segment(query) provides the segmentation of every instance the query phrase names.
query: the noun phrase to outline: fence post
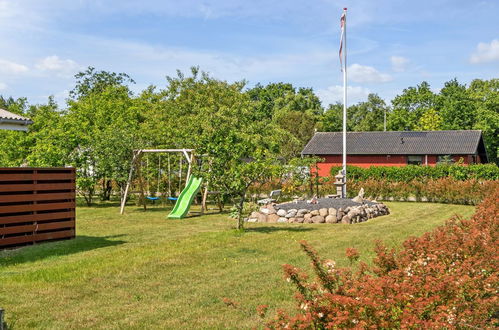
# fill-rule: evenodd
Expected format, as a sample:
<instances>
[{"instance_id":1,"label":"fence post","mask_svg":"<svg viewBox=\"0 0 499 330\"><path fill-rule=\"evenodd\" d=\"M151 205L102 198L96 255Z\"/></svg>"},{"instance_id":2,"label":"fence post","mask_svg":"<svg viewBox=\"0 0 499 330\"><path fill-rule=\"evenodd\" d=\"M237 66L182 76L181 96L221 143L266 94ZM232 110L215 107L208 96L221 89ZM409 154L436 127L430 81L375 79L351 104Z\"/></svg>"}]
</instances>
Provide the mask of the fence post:
<instances>
[{"instance_id":1,"label":"fence post","mask_svg":"<svg viewBox=\"0 0 499 330\"><path fill-rule=\"evenodd\" d=\"M4 311L0 306L0 330L4 330Z\"/></svg>"}]
</instances>

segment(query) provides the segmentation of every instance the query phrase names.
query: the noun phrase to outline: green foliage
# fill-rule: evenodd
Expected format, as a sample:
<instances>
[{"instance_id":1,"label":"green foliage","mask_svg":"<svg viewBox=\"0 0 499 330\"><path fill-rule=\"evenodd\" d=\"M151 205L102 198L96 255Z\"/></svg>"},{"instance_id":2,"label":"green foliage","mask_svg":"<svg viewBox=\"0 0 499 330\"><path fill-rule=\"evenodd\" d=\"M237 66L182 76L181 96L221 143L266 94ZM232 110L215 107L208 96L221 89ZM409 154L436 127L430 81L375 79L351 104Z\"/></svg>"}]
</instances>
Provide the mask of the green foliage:
<instances>
[{"instance_id":1,"label":"green foliage","mask_svg":"<svg viewBox=\"0 0 499 330\"><path fill-rule=\"evenodd\" d=\"M382 180L389 182L409 182L415 180L420 180L445 178L449 177L458 180L466 180L470 179L485 180L499 180L499 167L494 164L475 164L471 165L449 164L439 164L435 166L428 166L410 165L401 167L383 166L372 166L368 168L364 168L353 166L347 166L347 170L348 180L359 181L364 181L369 179ZM333 167L330 171L332 177L342 168L338 167Z\"/></svg>"},{"instance_id":2,"label":"green foliage","mask_svg":"<svg viewBox=\"0 0 499 330\"><path fill-rule=\"evenodd\" d=\"M384 114L389 111L389 110L384 101L376 94L369 94L367 101L349 106L347 110L347 131L382 131L384 127ZM329 105L328 109L322 117L319 126L322 131L341 131L343 123L343 106L339 102L333 105Z\"/></svg>"},{"instance_id":3,"label":"green foliage","mask_svg":"<svg viewBox=\"0 0 499 330\"><path fill-rule=\"evenodd\" d=\"M78 171L78 191L91 203L95 191L100 191L102 199L108 200L113 189L122 193L129 169L133 150L141 148L193 148L199 156L204 154L202 167L193 170L209 181L214 190L224 191L223 200L233 198L242 200L244 188L249 182L272 178L274 183L279 181L276 172L283 170L279 162L286 163L299 156L302 149L317 129L324 131L340 131L342 127L342 104L329 105L325 113L317 95L309 88L297 88L287 83L272 83L247 89L245 81L230 83L216 79L194 67L188 76L179 71L176 77L168 77L164 87L149 86L135 96L128 85L135 83L127 74L102 71L90 67L76 75L75 85L66 104L62 107L49 98L46 104L30 105L25 98L0 97L0 107L31 118L34 122L27 132L0 131L0 166L75 166ZM426 82L404 90L402 94L393 99L391 109L377 94L370 94L367 100L350 106L347 113L347 129L351 131L382 130L384 113L390 130L475 129L482 129L489 160L497 162L499 146L499 79L485 80L476 79L467 87L454 80L447 82L439 94L434 93ZM493 169L466 169L452 170L453 177L497 177ZM394 177L409 180L415 175L399 172L386 174L384 169L373 170L372 175ZM420 174L432 178L444 176L447 170L438 168L437 172ZM157 186L157 170L144 175ZM296 188L296 182L288 185L290 195ZM165 191L165 181L160 179L160 190ZM404 170L419 174L420 168ZM308 177L304 179L312 186L313 178ZM173 162L174 167L178 169L178 162Z\"/></svg>"},{"instance_id":4,"label":"green foliage","mask_svg":"<svg viewBox=\"0 0 499 330\"><path fill-rule=\"evenodd\" d=\"M442 119L435 109L429 108L431 109L426 110L423 114L419 119L415 127L415 130L424 131L429 131L440 130L442 126Z\"/></svg>"},{"instance_id":5,"label":"green foliage","mask_svg":"<svg viewBox=\"0 0 499 330\"><path fill-rule=\"evenodd\" d=\"M430 85L424 81L415 87L410 87L403 90L402 94L395 97L392 101L392 105L393 111L387 119L387 125L389 130L401 131L414 129L417 125L419 118L428 110L437 107L437 96L431 90Z\"/></svg>"}]
</instances>

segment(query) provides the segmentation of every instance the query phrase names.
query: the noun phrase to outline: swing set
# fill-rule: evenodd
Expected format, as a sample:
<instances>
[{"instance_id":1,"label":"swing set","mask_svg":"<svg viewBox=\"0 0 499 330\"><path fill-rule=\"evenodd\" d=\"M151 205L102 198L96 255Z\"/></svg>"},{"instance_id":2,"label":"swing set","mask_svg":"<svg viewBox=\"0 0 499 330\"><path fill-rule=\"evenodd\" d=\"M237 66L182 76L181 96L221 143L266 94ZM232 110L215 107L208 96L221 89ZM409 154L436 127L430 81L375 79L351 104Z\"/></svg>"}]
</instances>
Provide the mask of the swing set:
<instances>
[{"instance_id":1,"label":"swing set","mask_svg":"<svg viewBox=\"0 0 499 330\"><path fill-rule=\"evenodd\" d=\"M192 167L195 162L194 149L142 149L134 151L129 174L123 198L121 202L120 214L124 213L127 199L134 176L135 171L138 182L140 199L145 212L147 208L146 199L154 203L164 197L165 201L175 202L175 206L169 216L173 218L183 218L187 212L192 202L200 188L202 180L192 176ZM143 164L144 166L143 158L145 154L158 154L157 183L156 194L151 193L151 186L148 179L146 187L144 181ZM174 197L172 181L172 163L169 156L173 153L179 153L180 157L178 163L179 167L178 174L178 194ZM161 195L161 177L164 172L162 168L162 155L167 153L167 189L166 194ZM206 203L207 195L214 192L208 192L208 184L205 184L202 200L201 214L206 210ZM149 157L145 158L145 176L149 176ZM183 172L184 162L187 166L187 173L183 181ZM182 189L182 183L186 184Z\"/></svg>"}]
</instances>

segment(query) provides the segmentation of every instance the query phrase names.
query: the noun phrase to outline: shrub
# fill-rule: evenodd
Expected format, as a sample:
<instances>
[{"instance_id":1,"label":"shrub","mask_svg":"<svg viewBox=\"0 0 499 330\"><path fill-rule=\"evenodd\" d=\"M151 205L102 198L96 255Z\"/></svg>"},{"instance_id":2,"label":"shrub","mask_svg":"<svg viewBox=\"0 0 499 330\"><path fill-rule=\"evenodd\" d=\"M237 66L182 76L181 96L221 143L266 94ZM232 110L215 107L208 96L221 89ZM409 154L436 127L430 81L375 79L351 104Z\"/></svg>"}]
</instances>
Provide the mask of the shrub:
<instances>
[{"instance_id":1,"label":"shrub","mask_svg":"<svg viewBox=\"0 0 499 330\"><path fill-rule=\"evenodd\" d=\"M395 182L409 182L415 180L421 180L436 179L448 177L458 180L467 180L471 179L482 180L499 180L499 167L494 164L476 164L470 165L454 164L450 165L446 164L440 164L435 166L425 166L411 165L400 167L378 166L372 166L368 168L362 168L354 166L347 166L347 172L349 180L357 181L361 180L376 179ZM330 171L331 176L336 175L341 168L339 167L333 167Z\"/></svg>"},{"instance_id":2,"label":"shrub","mask_svg":"<svg viewBox=\"0 0 499 330\"><path fill-rule=\"evenodd\" d=\"M358 181L350 182L348 186L348 192L349 196L354 197L360 189L364 187L365 195L377 199L385 199L392 198L396 200L406 200L410 197L414 197L419 201L424 198L428 201L433 202L476 205L489 195L495 190L499 189L499 181L480 181L473 179L462 181L450 178L442 178L438 179L430 179L425 182L418 180L414 180L410 182L386 182L382 180L375 180L369 179L365 181ZM334 187L325 187L325 190L333 190Z\"/></svg>"},{"instance_id":3,"label":"shrub","mask_svg":"<svg viewBox=\"0 0 499 330\"><path fill-rule=\"evenodd\" d=\"M376 256L372 267L361 262L354 270L336 267L334 262L321 259L310 245L302 241L301 246L311 260L316 279L310 283L303 271L290 265L284 265L285 278L296 285L298 291L295 297L298 309L294 316L281 311L266 325L270 328L315 329L338 328L495 328L499 325L497 317L498 298L497 291L499 280L497 271L499 259L496 251L499 225L499 189L496 189L486 200L479 205L474 215L468 220L457 218L451 219L444 225L418 238L410 238L404 242L401 251L397 252L378 242L375 249ZM352 262L358 257L355 250L349 250L348 254Z\"/></svg>"}]
</instances>

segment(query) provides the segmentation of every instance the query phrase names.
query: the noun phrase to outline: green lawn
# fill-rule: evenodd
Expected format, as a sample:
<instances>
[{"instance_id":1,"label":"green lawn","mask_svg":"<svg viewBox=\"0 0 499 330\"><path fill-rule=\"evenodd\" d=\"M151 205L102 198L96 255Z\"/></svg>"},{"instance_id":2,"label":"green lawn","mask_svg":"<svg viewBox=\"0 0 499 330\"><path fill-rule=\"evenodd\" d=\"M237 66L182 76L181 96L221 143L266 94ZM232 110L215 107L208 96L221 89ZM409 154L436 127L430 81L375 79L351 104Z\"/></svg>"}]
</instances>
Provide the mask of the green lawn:
<instances>
[{"instance_id":1,"label":"green lawn","mask_svg":"<svg viewBox=\"0 0 499 330\"><path fill-rule=\"evenodd\" d=\"M234 224L224 215L210 215L179 220L165 220L165 210L155 209L145 212L130 206L125 216L119 216L117 207L79 208L77 214L77 238L73 240L42 244L11 251L0 252L0 306L6 310L7 321L16 328L157 328L250 328L260 325L254 309L260 304L269 304L271 308L292 306L293 288L283 280L281 265L287 263L308 268L308 261L300 250L298 241L304 239L316 247L322 256L336 260L342 266L348 265L343 253L347 247L355 247L361 252L362 260L369 261L373 255L371 251L374 239L381 239L389 244L397 245L408 236L421 234L442 223L454 214L471 215L474 207L438 204L387 202L393 214L355 225L301 224L248 224L246 232L242 234L232 230ZM237 308L227 307L221 300L224 296L240 303Z\"/></svg>"}]
</instances>

